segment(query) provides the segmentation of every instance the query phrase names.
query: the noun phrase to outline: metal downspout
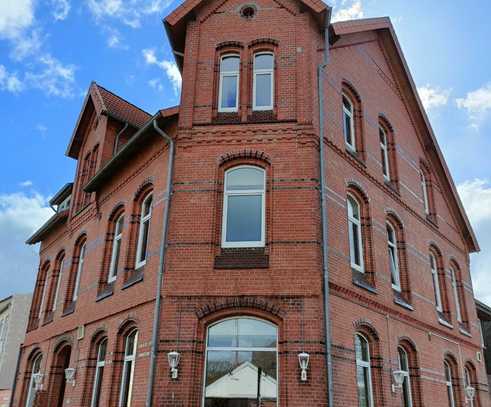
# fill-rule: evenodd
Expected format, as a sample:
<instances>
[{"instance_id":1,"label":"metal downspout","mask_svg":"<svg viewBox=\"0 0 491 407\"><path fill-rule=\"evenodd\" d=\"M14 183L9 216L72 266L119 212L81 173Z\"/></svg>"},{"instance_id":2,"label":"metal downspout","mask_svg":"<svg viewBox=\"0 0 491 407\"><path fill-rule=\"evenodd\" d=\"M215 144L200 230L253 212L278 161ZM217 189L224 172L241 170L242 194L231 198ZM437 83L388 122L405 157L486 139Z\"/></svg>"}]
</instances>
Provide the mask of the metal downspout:
<instances>
[{"instance_id":1,"label":"metal downspout","mask_svg":"<svg viewBox=\"0 0 491 407\"><path fill-rule=\"evenodd\" d=\"M321 214L322 230L322 253L323 275L324 326L325 330L325 359L327 374L328 407L334 407L334 396L332 354L332 345L330 317L329 267L328 226L327 206L325 194L326 190L325 159L324 136L325 131L324 102L324 74L329 62L329 29L332 9L328 7L326 13L324 32L324 46L323 61L318 67L318 85L319 131L319 147L320 187Z\"/></svg>"},{"instance_id":2,"label":"metal downspout","mask_svg":"<svg viewBox=\"0 0 491 407\"><path fill-rule=\"evenodd\" d=\"M167 176L165 196L163 198L165 204L164 209L163 218L162 235L160 247L160 255L157 284L155 299L154 315L152 333L149 372L147 394L145 406L152 407L153 401L153 390L154 386L156 365L158 349L158 342L160 325L161 303L162 298L161 293L165 269L165 260L167 244L169 217L169 212L172 193L172 181L173 175L174 153L175 147L173 139L158 127L156 119L154 119L153 124L154 129L159 133L169 145Z\"/></svg>"},{"instance_id":3,"label":"metal downspout","mask_svg":"<svg viewBox=\"0 0 491 407\"><path fill-rule=\"evenodd\" d=\"M128 122L125 122L125 123L122 129L117 133L113 147L113 156L116 155L119 145L119 141L120 137L128 127Z\"/></svg>"}]
</instances>

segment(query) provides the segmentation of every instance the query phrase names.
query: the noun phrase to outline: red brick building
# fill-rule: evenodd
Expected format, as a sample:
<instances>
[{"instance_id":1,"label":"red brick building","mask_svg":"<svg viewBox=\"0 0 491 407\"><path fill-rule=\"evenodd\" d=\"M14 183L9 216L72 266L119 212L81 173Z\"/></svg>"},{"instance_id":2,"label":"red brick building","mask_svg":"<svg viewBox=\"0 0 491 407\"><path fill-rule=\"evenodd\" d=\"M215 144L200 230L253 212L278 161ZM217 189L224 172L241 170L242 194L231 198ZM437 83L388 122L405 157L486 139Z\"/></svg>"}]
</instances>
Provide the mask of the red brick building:
<instances>
[{"instance_id":1,"label":"red brick building","mask_svg":"<svg viewBox=\"0 0 491 407\"><path fill-rule=\"evenodd\" d=\"M416 91L389 19L382 18L330 24L330 11L321 0L187 0L164 20L165 26L183 78L181 105L149 115L95 83L91 85L66 153L78 162L74 183L64 187L51 201L59 210L28 242L41 242L40 266L28 329L17 376L14 406L255 406L433 406L488 406L487 386L469 268L469 253L479 249Z\"/></svg>"}]
</instances>

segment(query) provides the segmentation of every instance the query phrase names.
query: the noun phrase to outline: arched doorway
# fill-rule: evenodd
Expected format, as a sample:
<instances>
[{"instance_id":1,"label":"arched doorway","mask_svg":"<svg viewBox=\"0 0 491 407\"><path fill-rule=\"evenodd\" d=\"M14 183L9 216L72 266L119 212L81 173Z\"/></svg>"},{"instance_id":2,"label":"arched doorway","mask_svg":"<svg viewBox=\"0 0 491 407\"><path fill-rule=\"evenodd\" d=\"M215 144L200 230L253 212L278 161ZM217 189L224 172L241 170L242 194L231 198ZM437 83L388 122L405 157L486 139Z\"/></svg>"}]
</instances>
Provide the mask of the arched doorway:
<instances>
[{"instance_id":1,"label":"arched doorway","mask_svg":"<svg viewBox=\"0 0 491 407\"><path fill-rule=\"evenodd\" d=\"M64 400L66 384L65 377L65 370L70 366L71 348L69 344L65 343L58 346L53 362L50 375L49 402L49 407L62 407Z\"/></svg>"}]
</instances>

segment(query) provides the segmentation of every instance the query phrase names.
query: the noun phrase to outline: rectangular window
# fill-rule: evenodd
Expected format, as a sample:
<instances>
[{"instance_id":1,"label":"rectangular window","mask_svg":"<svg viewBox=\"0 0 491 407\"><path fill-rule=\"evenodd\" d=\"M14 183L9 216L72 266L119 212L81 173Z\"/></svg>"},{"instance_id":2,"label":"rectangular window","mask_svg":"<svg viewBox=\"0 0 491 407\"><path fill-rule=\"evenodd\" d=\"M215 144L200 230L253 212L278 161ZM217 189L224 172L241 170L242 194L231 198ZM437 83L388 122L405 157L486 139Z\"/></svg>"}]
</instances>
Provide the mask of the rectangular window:
<instances>
[{"instance_id":1,"label":"rectangular window","mask_svg":"<svg viewBox=\"0 0 491 407\"><path fill-rule=\"evenodd\" d=\"M151 194L144 199L141 208L140 223L138 236L137 249L136 264L135 268L140 268L146 264L147 257L148 241L150 224L152 213L152 206L153 198Z\"/></svg>"},{"instance_id":2,"label":"rectangular window","mask_svg":"<svg viewBox=\"0 0 491 407\"><path fill-rule=\"evenodd\" d=\"M237 55L226 55L221 58L220 67L219 94L219 112L238 112L239 89L240 67L240 57Z\"/></svg>"},{"instance_id":3,"label":"rectangular window","mask_svg":"<svg viewBox=\"0 0 491 407\"><path fill-rule=\"evenodd\" d=\"M387 134L383 128L379 126L379 134L381 153L381 158L383 174L386 181L390 181L390 174L388 148Z\"/></svg>"},{"instance_id":4,"label":"rectangular window","mask_svg":"<svg viewBox=\"0 0 491 407\"><path fill-rule=\"evenodd\" d=\"M121 380L120 396L119 403L119 407L131 407L132 393L134 375L135 365L135 361L137 345L137 340L138 334L136 330L128 335L125 340L125 352L123 364L123 368Z\"/></svg>"},{"instance_id":5,"label":"rectangular window","mask_svg":"<svg viewBox=\"0 0 491 407\"><path fill-rule=\"evenodd\" d=\"M83 271L84 262L86 247L86 243L82 244L79 250L79 258L77 266L74 289L72 297L72 301L76 301L78 297L80 285L81 275Z\"/></svg>"},{"instance_id":6,"label":"rectangular window","mask_svg":"<svg viewBox=\"0 0 491 407\"><path fill-rule=\"evenodd\" d=\"M118 268L121 248L122 241L122 237L124 221L124 217L122 214L116 221L114 227L114 238L112 247L110 268L108 278L108 284L116 280L118 272Z\"/></svg>"},{"instance_id":7,"label":"rectangular window","mask_svg":"<svg viewBox=\"0 0 491 407\"><path fill-rule=\"evenodd\" d=\"M392 288L397 291L401 291L400 278L400 273L398 255L397 237L394 229L388 222L387 226L388 244L389 263L391 274Z\"/></svg>"},{"instance_id":8,"label":"rectangular window","mask_svg":"<svg viewBox=\"0 0 491 407\"><path fill-rule=\"evenodd\" d=\"M274 80L274 55L267 53L262 53L260 54L256 54L254 58L253 109L255 110L273 110Z\"/></svg>"},{"instance_id":9,"label":"rectangular window","mask_svg":"<svg viewBox=\"0 0 491 407\"><path fill-rule=\"evenodd\" d=\"M56 286L54 295L53 302L52 310L55 311L57 307L57 303L59 298L59 293L61 284L63 268L64 268L64 259L63 257L59 263L59 268L57 276Z\"/></svg>"},{"instance_id":10,"label":"rectangular window","mask_svg":"<svg viewBox=\"0 0 491 407\"><path fill-rule=\"evenodd\" d=\"M355 131L354 120L354 109L353 105L349 99L343 94L342 102L343 100L343 124L345 143L348 148L353 151L356 151Z\"/></svg>"},{"instance_id":11,"label":"rectangular window","mask_svg":"<svg viewBox=\"0 0 491 407\"><path fill-rule=\"evenodd\" d=\"M429 197L428 192L428 187L427 180L425 175L422 171L421 174L421 185L423 197L424 209L426 215L429 215L430 213Z\"/></svg>"},{"instance_id":12,"label":"rectangular window","mask_svg":"<svg viewBox=\"0 0 491 407\"><path fill-rule=\"evenodd\" d=\"M450 270L452 281L452 287L455 301L456 311L457 321L461 323L463 322L462 320L462 316L460 303L459 292L457 283L456 274L455 270L452 267Z\"/></svg>"},{"instance_id":13,"label":"rectangular window","mask_svg":"<svg viewBox=\"0 0 491 407\"><path fill-rule=\"evenodd\" d=\"M430 264L432 276L434 290L435 302L437 311L442 312L443 310L441 296L441 295L438 272L436 259L435 258L432 253L431 255L430 253Z\"/></svg>"},{"instance_id":14,"label":"rectangular window","mask_svg":"<svg viewBox=\"0 0 491 407\"><path fill-rule=\"evenodd\" d=\"M347 203L348 207L348 233L350 248L350 253L351 267L357 271L364 272L363 250L362 230L360 216L360 206L356 200L350 195L348 195Z\"/></svg>"}]
</instances>

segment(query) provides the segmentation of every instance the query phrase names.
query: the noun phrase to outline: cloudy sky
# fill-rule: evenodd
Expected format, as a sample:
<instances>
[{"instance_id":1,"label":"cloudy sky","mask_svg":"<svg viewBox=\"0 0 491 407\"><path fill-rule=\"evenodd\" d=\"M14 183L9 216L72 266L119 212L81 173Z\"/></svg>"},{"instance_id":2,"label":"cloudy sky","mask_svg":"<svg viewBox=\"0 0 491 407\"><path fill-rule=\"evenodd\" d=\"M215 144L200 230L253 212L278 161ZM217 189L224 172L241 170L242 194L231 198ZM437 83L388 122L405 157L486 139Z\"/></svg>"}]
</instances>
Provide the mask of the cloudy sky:
<instances>
[{"instance_id":1,"label":"cloudy sky","mask_svg":"<svg viewBox=\"0 0 491 407\"><path fill-rule=\"evenodd\" d=\"M65 183L72 180L75 162L63 155L88 86L94 80L152 113L161 108L177 104L179 100L180 77L171 54L161 21L182 0L0 0L0 115L2 126L0 133L4 153L0 162L0 298L14 292L24 292L32 290L37 266L37 248L24 246L25 239L52 214L46 201ZM488 160L491 152L491 63L487 41L491 36L491 27L485 17L491 12L491 4L486 0L474 0L471 7L465 7L457 0L439 2L396 0L337 0L330 3L334 8L334 19L339 20L387 15L391 17L407 60L441 146L480 242L482 253L472 256L472 269L476 296L491 305L491 225L491 167Z\"/></svg>"}]
</instances>

